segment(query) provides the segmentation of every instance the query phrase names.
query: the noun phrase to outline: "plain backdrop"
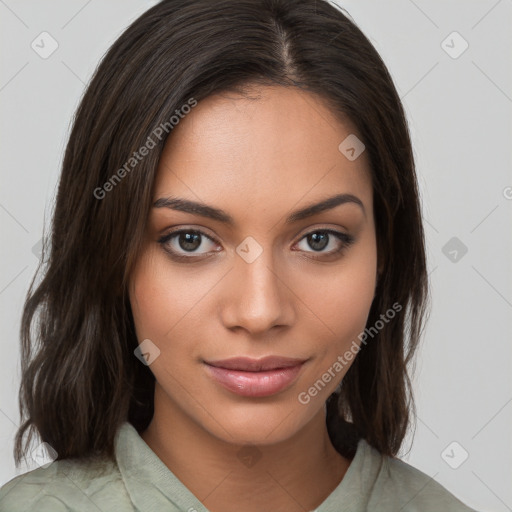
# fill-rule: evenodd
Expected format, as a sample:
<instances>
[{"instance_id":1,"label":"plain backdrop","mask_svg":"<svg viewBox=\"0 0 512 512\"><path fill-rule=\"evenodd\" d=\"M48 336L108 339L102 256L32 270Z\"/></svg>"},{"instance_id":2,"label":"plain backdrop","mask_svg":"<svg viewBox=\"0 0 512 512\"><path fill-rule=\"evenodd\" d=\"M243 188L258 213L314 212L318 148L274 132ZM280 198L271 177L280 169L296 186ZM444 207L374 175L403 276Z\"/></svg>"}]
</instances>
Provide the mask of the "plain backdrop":
<instances>
[{"instance_id":1,"label":"plain backdrop","mask_svg":"<svg viewBox=\"0 0 512 512\"><path fill-rule=\"evenodd\" d=\"M370 39L387 64L405 106L412 135L422 198L433 306L418 357L414 382L418 413L417 429L404 443L401 457L442 484L475 510L512 511L512 314L512 177L511 168L512 56L512 0L451 1L397 0L382 2L367 0L338 1ZM50 3L33 0L0 0L0 26L1 178L0 201L1 250L0 295L2 358L0 364L0 485L34 466L15 468L12 454L14 433L19 422L17 399L20 378L18 333L23 301L37 264L38 244L51 209L71 119L85 86L103 54L129 23L156 2L137 0L54 0ZM31 46L46 31L59 47L45 59Z\"/></svg>"}]
</instances>

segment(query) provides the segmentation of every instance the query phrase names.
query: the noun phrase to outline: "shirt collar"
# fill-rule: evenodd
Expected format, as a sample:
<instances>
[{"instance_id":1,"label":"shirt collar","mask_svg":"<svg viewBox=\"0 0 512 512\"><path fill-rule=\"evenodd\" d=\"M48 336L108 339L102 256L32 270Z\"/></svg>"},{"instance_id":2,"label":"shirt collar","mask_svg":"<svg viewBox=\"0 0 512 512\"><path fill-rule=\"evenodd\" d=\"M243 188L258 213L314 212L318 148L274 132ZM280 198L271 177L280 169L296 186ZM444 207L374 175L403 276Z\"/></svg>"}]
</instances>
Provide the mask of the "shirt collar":
<instances>
[{"instance_id":1,"label":"shirt collar","mask_svg":"<svg viewBox=\"0 0 512 512\"><path fill-rule=\"evenodd\" d=\"M170 512L185 511L209 512L201 503L169 469L145 442L131 423L125 421L118 430L115 443L115 455L120 472L126 488L131 500L140 512L153 512L157 510L166 510Z\"/></svg>"}]
</instances>

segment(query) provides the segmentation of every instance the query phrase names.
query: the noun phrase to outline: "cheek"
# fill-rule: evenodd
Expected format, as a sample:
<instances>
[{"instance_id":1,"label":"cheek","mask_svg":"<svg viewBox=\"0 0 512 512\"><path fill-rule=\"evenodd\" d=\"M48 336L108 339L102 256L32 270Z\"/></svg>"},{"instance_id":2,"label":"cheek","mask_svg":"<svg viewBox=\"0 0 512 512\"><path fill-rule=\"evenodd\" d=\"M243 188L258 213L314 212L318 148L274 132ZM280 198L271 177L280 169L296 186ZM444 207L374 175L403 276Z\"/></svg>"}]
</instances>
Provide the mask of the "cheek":
<instances>
[{"instance_id":1,"label":"cheek","mask_svg":"<svg viewBox=\"0 0 512 512\"><path fill-rule=\"evenodd\" d=\"M159 247L147 249L131 276L130 298L137 338L139 343L148 338L160 351L159 355L151 364L150 368L159 382L173 382L176 378L182 385L187 381L187 388L190 392L196 385L189 382L188 373L191 363L201 358L204 341L208 336L208 326L204 323L209 314L205 311L205 306L208 302L208 294L213 291L218 280L218 276L212 272L210 276L202 274L200 278L194 278L194 271L172 263Z\"/></svg>"},{"instance_id":2,"label":"cheek","mask_svg":"<svg viewBox=\"0 0 512 512\"><path fill-rule=\"evenodd\" d=\"M165 255L159 255L157 251L148 250L140 259L132 275L130 286L130 298L136 333L139 344L148 338L158 349L160 354L151 362L150 369L159 383L167 383L176 386L187 381L186 372L181 363L194 349L194 337L189 334L194 331L194 304L198 301L184 275L180 270L173 271Z\"/></svg>"},{"instance_id":3,"label":"cheek","mask_svg":"<svg viewBox=\"0 0 512 512\"><path fill-rule=\"evenodd\" d=\"M308 324L308 331L311 339L316 339L316 344L312 349L316 358L309 371L305 375L300 385L301 393L297 396L301 405L310 403L313 408L318 407L333 392L356 358L361 342L359 336L364 331L375 292L376 264L376 248L370 237L368 243L359 244L358 249L348 253L336 271L331 270L307 280L309 287L305 283L302 291L307 298L306 302L315 316ZM316 283L316 287L311 287L312 282Z\"/></svg>"},{"instance_id":4,"label":"cheek","mask_svg":"<svg viewBox=\"0 0 512 512\"><path fill-rule=\"evenodd\" d=\"M350 337L357 336L364 329L375 294L376 272L376 246L373 238L369 236L348 251L336 267L325 267L317 269L314 274L309 274L308 279L300 280L297 287L298 295L304 298L304 302L328 331L331 341L334 337L336 343L340 343Z\"/></svg>"},{"instance_id":5,"label":"cheek","mask_svg":"<svg viewBox=\"0 0 512 512\"><path fill-rule=\"evenodd\" d=\"M168 270L164 272L159 256L148 252L140 260L132 276L130 291L130 298L136 333L139 344L148 338L159 349L159 355L152 362L150 368L159 382L164 379L164 372L169 366L169 362L179 360L180 346L177 342L170 343L171 339L179 340L176 331L180 324L180 320L186 315L187 306L181 295L182 288L179 275L172 275Z\"/></svg>"},{"instance_id":6,"label":"cheek","mask_svg":"<svg viewBox=\"0 0 512 512\"><path fill-rule=\"evenodd\" d=\"M140 260L132 276L130 292L130 300L139 341L145 338L155 338L164 343L167 337L172 338L173 334L179 327L180 322L194 309L204 291L204 282L198 282L188 279L186 274L177 267L174 271L164 254L159 254L157 249L147 252ZM196 290L194 286L202 288Z\"/></svg>"}]
</instances>

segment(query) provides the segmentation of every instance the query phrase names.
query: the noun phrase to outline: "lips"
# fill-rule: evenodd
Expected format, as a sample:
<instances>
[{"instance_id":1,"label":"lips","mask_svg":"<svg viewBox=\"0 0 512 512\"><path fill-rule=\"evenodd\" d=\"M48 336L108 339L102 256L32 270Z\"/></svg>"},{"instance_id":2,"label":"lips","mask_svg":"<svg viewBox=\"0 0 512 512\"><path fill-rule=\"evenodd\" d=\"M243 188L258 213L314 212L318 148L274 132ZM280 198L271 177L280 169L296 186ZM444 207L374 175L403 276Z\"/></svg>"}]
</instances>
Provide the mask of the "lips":
<instances>
[{"instance_id":1,"label":"lips","mask_svg":"<svg viewBox=\"0 0 512 512\"><path fill-rule=\"evenodd\" d=\"M250 372L255 372L279 369L293 367L306 361L301 359L273 356L269 356L261 359L255 359L240 357L223 360L207 362L205 362L211 366L232 370L236 370Z\"/></svg>"},{"instance_id":2,"label":"lips","mask_svg":"<svg viewBox=\"0 0 512 512\"><path fill-rule=\"evenodd\" d=\"M273 356L269 356L259 360L242 357L213 361L205 361L205 367L208 374L215 382L230 391L241 396L252 397L262 397L274 395L288 387L296 379L306 360Z\"/></svg>"}]
</instances>

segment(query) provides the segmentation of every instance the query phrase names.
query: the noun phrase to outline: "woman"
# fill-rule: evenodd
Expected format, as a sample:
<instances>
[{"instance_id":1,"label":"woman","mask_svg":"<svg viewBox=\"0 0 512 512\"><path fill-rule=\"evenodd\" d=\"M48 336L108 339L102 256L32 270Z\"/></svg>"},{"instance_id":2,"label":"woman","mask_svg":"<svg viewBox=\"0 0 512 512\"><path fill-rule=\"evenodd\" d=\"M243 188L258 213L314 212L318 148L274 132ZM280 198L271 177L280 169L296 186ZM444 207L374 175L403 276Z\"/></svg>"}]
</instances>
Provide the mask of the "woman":
<instances>
[{"instance_id":1,"label":"woman","mask_svg":"<svg viewBox=\"0 0 512 512\"><path fill-rule=\"evenodd\" d=\"M34 432L39 435L52 462L9 481L0 492L0 510L167 510L215 512L380 510L471 511L440 484L397 458L414 410L408 371L420 338L428 294L423 227L412 150L403 109L387 69L370 42L344 14L325 1L298 0L164 0L137 19L114 44L100 64L77 111L63 164L43 279L29 291L22 318L22 378L20 405L24 421L16 435L15 458L18 465Z\"/></svg>"}]
</instances>

